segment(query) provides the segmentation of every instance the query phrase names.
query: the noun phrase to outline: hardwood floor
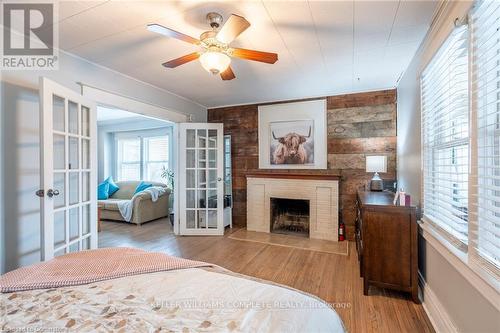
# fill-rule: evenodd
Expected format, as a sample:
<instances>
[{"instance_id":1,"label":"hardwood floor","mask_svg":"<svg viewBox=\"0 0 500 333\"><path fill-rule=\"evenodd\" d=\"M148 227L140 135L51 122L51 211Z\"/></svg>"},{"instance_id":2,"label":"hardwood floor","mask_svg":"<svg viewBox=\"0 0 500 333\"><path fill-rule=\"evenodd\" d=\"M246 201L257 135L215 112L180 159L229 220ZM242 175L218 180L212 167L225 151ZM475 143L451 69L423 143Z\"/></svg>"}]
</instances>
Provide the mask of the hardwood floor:
<instances>
[{"instance_id":1,"label":"hardwood floor","mask_svg":"<svg viewBox=\"0 0 500 333\"><path fill-rule=\"evenodd\" d=\"M328 302L334 304L346 327L349 332L435 332L421 304L414 304L406 294L372 287L369 296L363 296L362 280L359 276L359 272L354 243L349 246L350 254L347 256L231 239L227 237L233 230L227 229L224 237L211 236L201 237L189 237L175 236L167 219L162 219L139 226L123 223L106 221L102 221L102 230L99 234L99 247L131 246L154 251L160 251L171 255L210 262L236 272L280 283L318 296Z\"/></svg>"}]
</instances>

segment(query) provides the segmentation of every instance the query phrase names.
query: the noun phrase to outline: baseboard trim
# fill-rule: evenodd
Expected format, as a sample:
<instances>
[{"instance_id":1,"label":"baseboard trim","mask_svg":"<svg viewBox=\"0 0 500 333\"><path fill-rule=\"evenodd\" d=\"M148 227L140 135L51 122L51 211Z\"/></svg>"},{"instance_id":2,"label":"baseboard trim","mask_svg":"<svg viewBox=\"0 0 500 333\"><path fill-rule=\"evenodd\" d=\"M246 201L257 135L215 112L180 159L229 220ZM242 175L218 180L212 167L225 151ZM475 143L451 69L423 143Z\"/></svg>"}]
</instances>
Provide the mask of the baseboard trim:
<instances>
[{"instance_id":1,"label":"baseboard trim","mask_svg":"<svg viewBox=\"0 0 500 333\"><path fill-rule=\"evenodd\" d=\"M458 330L451 319L446 310L441 303L435 294L426 282L422 275L421 275L419 271L418 275L420 288L423 295L422 299L422 303L423 307L433 326L436 332L443 332L458 333Z\"/></svg>"}]
</instances>

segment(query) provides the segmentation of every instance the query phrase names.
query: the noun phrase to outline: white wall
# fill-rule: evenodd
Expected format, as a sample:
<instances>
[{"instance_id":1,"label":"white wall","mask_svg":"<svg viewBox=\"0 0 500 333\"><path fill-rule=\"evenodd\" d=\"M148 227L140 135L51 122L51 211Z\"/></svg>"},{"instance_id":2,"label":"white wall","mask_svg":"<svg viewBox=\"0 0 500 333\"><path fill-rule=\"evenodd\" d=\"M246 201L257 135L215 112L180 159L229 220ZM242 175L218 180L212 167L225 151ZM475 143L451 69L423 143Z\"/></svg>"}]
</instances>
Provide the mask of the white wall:
<instances>
[{"instance_id":1,"label":"white wall","mask_svg":"<svg viewBox=\"0 0 500 333\"><path fill-rule=\"evenodd\" d=\"M417 71L421 59L419 51L415 57L399 83L397 90L397 163L398 187L404 189L406 193L410 194L413 204L420 206L420 192L421 152L421 139L420 126L421 122L420 113L420 89Z\"/></svg>"},{"instance_id":2,"label":"white wall","mask_svg":"<svg viewBox=\"0 0 500 333\"><path fill-rule=\"evenodd\" d=\"M80 86L75 82L81 82L125 96L129 96L145 102L162 107L168 110L193 115L195 121L206 121L206 109L202 106L155 87L65 53L61 52L59 71L1 71L1 120L0 125L1 149L0 169L2 180L2 198L0 214L0 253L2 257L0 261L0 269L2 273L38 261L40 257L40 200L34 195L40 184L39 131L39 105L38 84L39 76L45 76L80 93Z\"/></svg>"},{"instance_id":3,"label":"white wall","mask_svg":"<svg viewBox=\"0 0 500 333\"><path fill-rule=\"evenodd\" d=\"M192 101L183 98L164 90L109 69L92 63L70 54L60 51L59 56L59 70L55 71L2 71L2 80L21 86L30 88L37 89L39 76L44 76L80 93L82 88L76 82L82 82L82 83L124 96L131 97L144 102L153 104L166 109L184 114L193 116L193 120L202 122L206 121L206 108Z\"/></svg>"},{"instance_id":4,"label":"white wall","mask_svg":"<svg viewBox=\"0 0 500 333\"><path fill-rule=\"evenodd\" d=\"M455 327L458 332L486 332L500 332L500 314L493 304L485 298L477 288L477 285L473 285L452 265L443 256L428 240L421 237L419 241L419 254L422 257L419 266L419 270L425 280L426 288L430 288L441 304L449 317L451 324ZM424 291L424 303L429 301Z\"/></svg>"},{"instance_id":5,"label":"white wall","mask_svg":"<svg viewBox=\"0 0 500 333\"><path fill-rule=\"evenodd\" d=\"M40 254L40 200L34 195L40 184L39 165L39 124L38 91L21 87L2 81L1 113L3 117L1 131L3 147L1 160L3 175L2 185L3 201L2 219L4 235L0 242L4 247L5 265L3 269L7 271L19 266L28 264L39 260Z\"/></svg>"},{"instance_id":6,"label":"white wall","mask_svg":"<svg viewBox=\"0 0 500 333\"><path fill-rule=\"evenodd\" d=\"M397 167L399 186L412 196L413 203L420 205L421 201L421 135L420 91L419 78L421 72L453 28L454 18L464 16L471 6L471 2L462 1L447 3L434 23L427 37L424 41L401 80L397 88L398 112L397 133L398 137L397 150ZM498 332L500 328L500 315L497 309L447 260L444 255L433 246L429 240L419 235L419 270L425 280L426 288L430 288L443 306L453 325L459 332ZM429 301L424 294L424 302Z\"/></svg>"}]
</instances>

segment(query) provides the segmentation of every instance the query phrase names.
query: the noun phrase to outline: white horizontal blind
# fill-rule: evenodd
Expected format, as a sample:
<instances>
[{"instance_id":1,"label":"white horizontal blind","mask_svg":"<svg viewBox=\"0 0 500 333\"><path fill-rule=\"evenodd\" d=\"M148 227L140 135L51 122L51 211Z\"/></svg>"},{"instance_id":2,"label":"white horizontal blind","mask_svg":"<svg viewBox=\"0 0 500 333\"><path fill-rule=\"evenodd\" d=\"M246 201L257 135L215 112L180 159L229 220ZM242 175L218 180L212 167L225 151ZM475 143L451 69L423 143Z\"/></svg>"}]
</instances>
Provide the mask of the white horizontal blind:
<instances>
[{"instance_id":1,"label":"white horizontal blind","mask_svg":"<svg viewBox=\"0 0 500 333\"><path fill-rule=\"evenodd\" d=\"M161 177L164 168L167 169L169 168L169 136L159 136L157 137L151 137L145 138L145 169L146 179L152 181L162 182L166 182L167 180Z\"/></svg>"},{"instance_id":2,"label":"white horizontal blind","mask_svg":"<svg viewBox=\"0 0 500 333\"><path fill-rule=\"evenodd\" d=\"M472 130L476 136L474 154L472 158L472 165L477 162L477 166L472 172L477 188L472 191L476 194L472 199L470 238L470 254L491 272L498 274L500 267L500 1L482 1L476 3L470 18L472 45L472 80L471 85L473 110L477 117L475 126Z\"/></svg>"},{"instance_id":3,"label":"white horizontal blind","mask_svg":"<svg viewBox=\"0 0 500 333\"><path fill-rule=\"evenodd\" d=\"M468 233L468 185L469 139L468 75L468 33L466 26L455 28L421 75L423 167L423 207L424 219L439 227L445 237L462 250L467 251Z\"/></svg>"},{"instance_id":4,"label":"white horizontal blind","mask_svg":"<svg viewBox=\"0 0 500 333\"><path fill-rule=\"evenodd\" d=\"M169 152L168 143L168 136L159 136L157 137L152 137L146 138L147 144L147 160L150 162L160 162L167 161Z\"/></svg>"},{"instance_id":5,"label":"white horizontal blind","mask_svg":"<svg viewBox=\"0 0 500 333\"><path fill-rule=\"evenodd\" d=\"M118 154L117 159L117 179L120 181L137 180L141 179L141 138L130 138L128 139L117 139Z\"/></svg>"}]
</instances>

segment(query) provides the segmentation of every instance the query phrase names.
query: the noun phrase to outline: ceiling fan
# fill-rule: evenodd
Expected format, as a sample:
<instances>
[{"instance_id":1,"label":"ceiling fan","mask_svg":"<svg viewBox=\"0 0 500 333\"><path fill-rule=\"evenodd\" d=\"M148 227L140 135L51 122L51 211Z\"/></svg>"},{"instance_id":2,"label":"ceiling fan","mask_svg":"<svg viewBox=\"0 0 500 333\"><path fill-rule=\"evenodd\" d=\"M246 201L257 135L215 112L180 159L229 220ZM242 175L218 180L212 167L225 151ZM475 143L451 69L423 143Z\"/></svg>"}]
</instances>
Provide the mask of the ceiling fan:
<instances>
[{"instance_id":1,"label":"ceiling fan","mask_svg":"<svg viewBox=\"0 0 500 333\"><path fill-rule=\"evenodd\" d=\"M278 54L238 48L233 48L228 45L251 25L244 17L238 15L232 14L227 21L221 28L223 18L219 13L212 12L207 14L206 18L212 29L201 34L200 39L197 39L158 24L150 24L146 27L150 31L181 40L188 43L201 46L201 50L169 61L162 64L166 68L174 68L199 58L202 66L209 72L213 74L219 74L223 80L233 80L235 76L230 66L231 57L233 57L273 64L278 60Z\"/></svg>"}]
</instances>

